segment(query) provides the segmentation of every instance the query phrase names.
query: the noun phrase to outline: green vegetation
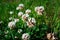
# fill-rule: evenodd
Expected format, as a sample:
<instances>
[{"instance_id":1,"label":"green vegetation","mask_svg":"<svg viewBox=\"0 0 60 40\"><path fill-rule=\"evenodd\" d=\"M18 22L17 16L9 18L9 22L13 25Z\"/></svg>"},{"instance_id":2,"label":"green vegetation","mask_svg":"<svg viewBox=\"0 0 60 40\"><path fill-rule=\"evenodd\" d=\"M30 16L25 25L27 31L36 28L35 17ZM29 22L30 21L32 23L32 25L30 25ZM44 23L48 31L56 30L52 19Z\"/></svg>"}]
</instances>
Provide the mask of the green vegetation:
<instances>
[{"instance_id":1,"label":"green vegetation","mask_svg":"<svg viewBox=\"0 0 60 40\"><path fill-rule=\"evenodd\" d=\"M58 39L59 40L60 38L60 0L1 0L0 3L0 21L4 21L1 23L0 24L0 40L11 40L9 39L14 40L22 40L22 34L25 33L29 33L30 35L30 40L37 40L38 39L43 40L47 40L45 38L47 33L55 33ZM26 9L30 9L31 10L30 17L34 17L36 20L36 25L34 27L30 28L26 25L26 23L22 21L20 17L17 16L18 12L21 11L22 11L24 14ZM18 18L19 18L19 22L16 23L16 28L12 30L11 31L8 27L8 23L10 22L9 17ZM44 6L45 9L43 15L37 15L37 14L34 9L35 9L36 6ZM20 3L24 4L24 9L22 10L16 10L16 8ZM17 31L18 29L22 29L24 31L22 33L18 33ZM8 13L11 11L15 12L11 15ZM9 30L7 31L9 31L8 34L5 34L5 31ZM16 35L18 38L15 38Z\"/></svg>"}]
</instances>

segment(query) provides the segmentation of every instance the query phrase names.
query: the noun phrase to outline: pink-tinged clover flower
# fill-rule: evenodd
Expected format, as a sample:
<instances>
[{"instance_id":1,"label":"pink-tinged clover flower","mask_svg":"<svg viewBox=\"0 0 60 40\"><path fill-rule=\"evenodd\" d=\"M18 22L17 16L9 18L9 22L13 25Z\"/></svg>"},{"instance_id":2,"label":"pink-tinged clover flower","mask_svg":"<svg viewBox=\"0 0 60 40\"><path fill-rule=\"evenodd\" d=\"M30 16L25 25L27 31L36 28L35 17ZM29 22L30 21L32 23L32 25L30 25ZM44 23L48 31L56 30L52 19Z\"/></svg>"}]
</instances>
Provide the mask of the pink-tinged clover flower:
<instances>
[{"instance_id":1,"label":"pink-tinged clover flower","mask_svg":"<svg viewBox=\"0 0 60 40\"><path fill-rule=\"evenodd\" d=\"M39 7L35 7L35 11L36 11L38 15L42 15L42 14L44 11L44 7L42 6L37 6Z\"/></svg>"},{"instance_id":2,"label":"pink-tinged clover flower","mask_svg":"<svg viewBox=\"0 0 60 40\"><path fill-rule=\"evenodd\" d=\"M22 19L23 21L27 21L29 16L28 14L24 14L23 16L22 14Z\"/></svg>"},{"instance_id":3,"label":"pink-tinged clover flower","mask_svg":"<svg viewBox=\"0 0 60 40\"><path fill-rule=\"evenodd\" d=\"M20 10L24 8L24 4L19 4L19 5L16 9L16 10Z\"/></svg>"},{"instance_id":4,"label":"pink-tinged clover flower","mask_svg":"<svg viewBox=\"0 0 60 40\"><path fill-rule=\"evenodd\" d=\"M28 18L28 21L26 22L28 27L33 27L34 26L36 22L35 18Z\"/></svg>"},{"instance_id":5,"label":"pink-tinged clover flower","mask_svg":"<svg viewBox=\"0 0 60 40\"><path fill-rule=\"evenodd\" d=\"M25 40L29 40L30 36L28 33L24 33L22 36L22 39Z\"/></svg>"},{"instance_id":6,"label":"pink-tinged clover flower","mask_svg":"<svg viewBox=\"0 0 60 40\"><path fill-rule=\"evenodd\" d=\"M12 29L15 28L16 24L14 21L12 21L8 23L8 28Z\"/></svg>"}]
</instances>

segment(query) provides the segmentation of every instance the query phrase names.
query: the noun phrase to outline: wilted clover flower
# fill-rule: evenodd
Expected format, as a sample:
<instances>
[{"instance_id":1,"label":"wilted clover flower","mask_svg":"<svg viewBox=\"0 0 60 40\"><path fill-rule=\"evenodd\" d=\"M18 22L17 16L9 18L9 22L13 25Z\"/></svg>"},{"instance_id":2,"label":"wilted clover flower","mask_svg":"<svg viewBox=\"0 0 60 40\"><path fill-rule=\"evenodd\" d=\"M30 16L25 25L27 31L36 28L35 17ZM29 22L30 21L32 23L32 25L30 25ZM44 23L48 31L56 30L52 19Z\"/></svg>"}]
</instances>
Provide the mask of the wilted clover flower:
<instances>
[{"instance_id":1,"label":"wilted clover flower","mask_svg":"<svg viewBox=\"0 0 60 40\"><path fill-rule=\"evenodd\" d=\"M27 21L29 16L28 14L24 14L23 16L22 14L22 19L23 21Z\"/></svg>"},{"instance_id":2,"label":"wilted clover flower","mask_svg":"<svg viewBox=\"0 0 60 40\"><path fill-rule=\"evenodd\" d=\"M47 39L50 40L52 38L52 34L50 33L47 34Z\"/></svg>"},{"instance_id":3,"label":"wilted clover flower","mask_svg":"<svg viewBox=\"0 0 60 40\"><path fill-rule=\"evenodd\" d=\"M18 29L18 33L21 33L22 31L22 29Z\"/></svg>"},{"instance_id":4,"label":"wilted clover flower","mask_svg":"<svg viewBox=\"0 0 60 40\"><path fill-rule=\"evenodd\" d=\"M30 36L28 33L24 33L22 36L22 39L25 40L29 40Z\"/></svg>"},{"instance_id":5,"label":"wilted clover flower","mask_svg":"<svg viewBox=\"0 0 60 40\"><path fill-rule=\"evenodd\" d=\"M16 23L13 21L12 21L8 23L8 28L12 29L15 28Z\"/></svg>"},{"instance_id":6,"label":"wilted clover flower","mask_svg":"<svg viewBox=\"0 0 60 40\"><path fill-rule=\"evenodd\" d=\"M32 12L30 11L32 10L28 9L24 12L28 14Z\"/></svg>"},{"instance_id":7,"label":"wilted clover flower","mask_svg":"<svg viewBox=\"0 0 60 40\"><path fill-rule=\"evenodd\" d=\"M36 22L35 18L28 18L27 25L29 27L33 27L34 26Z\"/></svg>"},{"instance_id":8,"label":"wilted clover flower","mask_svg":"<svg viewBox=\"0 0 60 40\"><path fill-rule=\"evenodd\" d=\"M15 9L18 10L20 9L20 10L24 8L24 4L19 4L19 6Z\"/></svg>"},{"instance_id":9,"label":"wilted clover flower","mask_svg":"<svg viewBox=\"0 0 60 40\"><path fill-rule=\"evenodd\" d=\"M54 33L48 33L47 35L47 39L50 40L56 40L55 36L54 38Z\"/></svg>"},{"instance_id":10,"label":"wilted clover flower","mask_svg":"<svg viewBox=\"0 0 60 40\"><path fill-rule=\"evenodd\" d=\"M53 36L52 39L53 40L57 39Z\"/></svg>"},{"instance_id":11,"label":"wilted clover flower","mask_svg":"<svg viewBox=\"0 0 60 40\"><path fill-rule=\"evenodd\" d=\"M23 15L23 12L19 12L18 15L19 17Z\"/></svg>"},{"instance_id":12,"label":"wilted clover flower","mask_svg":"<svg viewBox=\"0 0 60 40\"><path fill-rule=\"evenodd\" d=\"M38 15L42 15L43 11L44 11L44 7L42 6L38 6L40 7L35 7L35 11L36 11Z\"/></svg>"},{"instance_id":13,"label":"wilted clover flower","mask_svg":"<svg viewBox=\"0 0 60 40\"><path fill-rule=\"evenodd\" d=\"M54 33L52 33L52 40L56 40L57 39L54 35Z\"/></svg>"}]
</instances>

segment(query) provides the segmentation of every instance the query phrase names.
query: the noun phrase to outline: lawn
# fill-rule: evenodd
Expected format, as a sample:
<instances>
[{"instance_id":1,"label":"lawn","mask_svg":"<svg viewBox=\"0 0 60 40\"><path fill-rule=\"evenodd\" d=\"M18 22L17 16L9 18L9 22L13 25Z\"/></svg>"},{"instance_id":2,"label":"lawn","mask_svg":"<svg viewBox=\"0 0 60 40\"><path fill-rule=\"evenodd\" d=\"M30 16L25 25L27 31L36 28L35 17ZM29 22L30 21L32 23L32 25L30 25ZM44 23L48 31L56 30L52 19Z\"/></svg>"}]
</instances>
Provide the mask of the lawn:
<instances>
[{"instance_id":1,"label":"lawn","mask_svg":"<svg viewBox=\"0 0 60 40\"><path fill-rule=\"evenodd\" d=\"M54 36L55 40L58 40L60 39L60 0L1 0L0 3L0 40L11 40L9 39L14 40L39 40L37 39L41 40L54 40L52 37L49 39L48 38L48 36L47 38L48 34L53 34L49 36ZM29 9L28 12L31 12L27 15L29 15L29 17L28 16L26 20L22 20L22 17L17 15L19 14L17 13L21 12L22 13L23 11L23 14L26 14L26 10ZM35 7L39 7L37 6L41 7L42 5L43 9L42 7L43 13L42 11L40 15L38 15L39 9L36 13L35 8ZM23 8L22 6L22 9L17 10L17 8L19 4L22 4ZM13 22L15 21L16 18L17 20L17 22ZM29 18L32 18L31 19L29 22ZM30 22L32 21L33 19L33 22ZM9 25L10 22L11 25ZM31 23L31 25L28 24ZM12 28L11 26L12 24ZM25 37L24 35L25 33Z\"/></svg>"}]
</instances>

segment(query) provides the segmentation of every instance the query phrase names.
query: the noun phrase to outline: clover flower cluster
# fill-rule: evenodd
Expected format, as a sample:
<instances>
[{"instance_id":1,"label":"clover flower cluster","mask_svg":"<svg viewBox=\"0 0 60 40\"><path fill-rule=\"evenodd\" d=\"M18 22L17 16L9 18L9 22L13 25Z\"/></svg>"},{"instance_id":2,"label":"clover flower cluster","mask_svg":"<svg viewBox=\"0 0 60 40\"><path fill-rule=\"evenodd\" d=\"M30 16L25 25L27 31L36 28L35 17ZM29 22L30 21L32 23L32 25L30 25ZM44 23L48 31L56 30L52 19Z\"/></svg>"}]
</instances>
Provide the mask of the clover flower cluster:
<instances>
[{"instance_id":1,"label":"clover flower cluster","mask_svg":"<svg viewBox=\"0 0 60 40\"><path fill-rule=\"evenodd\" d=\"M30 15L32 11L30 9L26 9L28 10L25 10L25 12L19 11L17 15L19 18L22 18L22 21L26 23L29 28L34 27L36 23L36 19L34 17L30 17L29 13ZM16 27L16 23L20 21L18 18L16 18L10 17L9 20L11 20L8 24L8 28L13 29ZM44 10L44 6L38 6L36 7L35 8L35 12L39 15L43 15ZM23 33L22 35L22 39L25 40L29 40L30 38L30 37L29 33ZM54 40L55 39L54 34L50 33L47 34L47 39L50 40ZM19 4L17 8L15 9L18 10L23 10L25 6L23 5L25 4ZM17 29L19 30L16 32L20 33L24 30L20 29ZM11 11L10 10L10 14L13 14L15 12ZM16 35L15 38L18 38ZM7 33L6 31L5 33ZM52 38L51 39L51 37L52 37Z\"/></svg>"},{"instance_id":2,"label":"clover flower cluster","mask_svg":"<svg viewBox=\"0 0 60 40\"><path fill-rule=\"evenodd\" d=\"M32 18L28 15L32 12L30 11L32 10L28 9L24 11L26 12L24 13L21 11L18 12L17 16L22 18L22 21L26 23L29 28L34 26L36 22L35 18ZM10 30L15 28L16 27L16 23L20 21L18 18L9 17L10 22L8 24L8 28L10 28ZM30 36L28 33L24 33L23 35L22 33L22 39L25 40L29 40ZM23 10L24 8L24 4L19 4L17 8L15 9L18 10ZM24 30L21 29L18 29L17 32L20 33ZM11 11L9 12L11 16L14 12L12 11ZM16 35L15 38L18 38ZM7 33L6 30L5 33Z\"/></svg>"}]
</instances>

